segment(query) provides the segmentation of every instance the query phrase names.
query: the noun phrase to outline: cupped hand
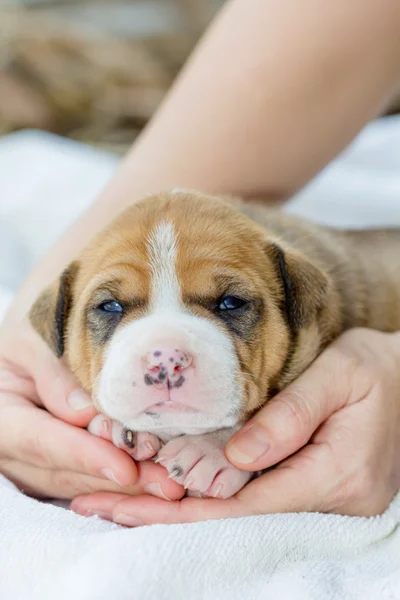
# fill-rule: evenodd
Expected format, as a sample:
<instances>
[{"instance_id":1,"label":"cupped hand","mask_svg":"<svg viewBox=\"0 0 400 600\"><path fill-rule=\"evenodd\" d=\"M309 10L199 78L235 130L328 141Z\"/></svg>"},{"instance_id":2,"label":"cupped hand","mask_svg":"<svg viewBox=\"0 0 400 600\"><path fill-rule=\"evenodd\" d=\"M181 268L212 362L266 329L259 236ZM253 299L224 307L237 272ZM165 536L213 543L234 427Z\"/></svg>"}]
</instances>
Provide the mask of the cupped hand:
<instances>
[{"instance_id":1,"label":"cupped hand","mask_svg":"<svg viewBox=\"0 0 400 600\"><path fill-rule=\"evenodd\" d=\"M110 493L99 493L75 498L71 508L84 515L88 509L124 525L190 522L202 520L270 513L312 511L367 516L383 513L400 487L400 335L382 333L365 329L355 329L345 333L319 356L304 374L271 401L229 441L226 447L227 458L237 467L253 471L275 467L251 482L233 497L228 500L192 498L171 502L148 496L132 498Z\"/></svg>"},{"instance_id":2,"label":"cupped hand","mask_svg":"<svg viewBox=\"0 0 400 600\"><path fill-rule=\"evenodd\" d=\"M165 471L161 466L148 462L141 463L139 468L128 454L108 441L92 435L85 429L96 413L89 396L81 390L74 376L52 353L28 323L24 322L15 326L3 325L0 331L0 472L26 493L39 497L70 499L79 494L101 491L129 494L153 494L162 498L180 498L183 493L181 486L168 479Z\"/></svg>"}]
</instances>

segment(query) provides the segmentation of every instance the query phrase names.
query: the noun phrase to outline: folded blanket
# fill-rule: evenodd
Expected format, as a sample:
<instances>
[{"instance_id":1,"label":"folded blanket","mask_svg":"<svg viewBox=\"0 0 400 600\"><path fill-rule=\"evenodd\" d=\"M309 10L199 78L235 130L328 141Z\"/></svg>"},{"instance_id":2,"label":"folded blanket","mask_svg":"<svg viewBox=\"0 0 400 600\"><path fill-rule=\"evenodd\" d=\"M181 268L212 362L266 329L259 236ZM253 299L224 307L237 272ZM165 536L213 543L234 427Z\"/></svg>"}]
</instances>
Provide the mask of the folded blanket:
<instances>
[{"instance_id":1,"label":"folded blanket","mask_svg":"<svg viewBox=\"0 0 400 600\"><path fill-rule=\"evenodd\" d=\"M129 530L97 519L81 517L57 506L39 502L25 496L6 480L0 477L0 600L88 600L132 599L151 600L172 600L186 598L193 600L259 600L263 599L306 600L400 600L400 493L383 516L368 519L316 514L269 515L185 525L153 526ZM0 141L0 242L2 224L13 232L0 248L0 319L18 281L61 232L86 206L111 176L118 162L116 158L48 135L30 132L10 136ZM346 226L400 225L400 118L394 117L371 125L350 148L288 205L287 210L323 223ZM19 176L22 163L24 167L24 179Z\"/></svg>"}]
</instances>

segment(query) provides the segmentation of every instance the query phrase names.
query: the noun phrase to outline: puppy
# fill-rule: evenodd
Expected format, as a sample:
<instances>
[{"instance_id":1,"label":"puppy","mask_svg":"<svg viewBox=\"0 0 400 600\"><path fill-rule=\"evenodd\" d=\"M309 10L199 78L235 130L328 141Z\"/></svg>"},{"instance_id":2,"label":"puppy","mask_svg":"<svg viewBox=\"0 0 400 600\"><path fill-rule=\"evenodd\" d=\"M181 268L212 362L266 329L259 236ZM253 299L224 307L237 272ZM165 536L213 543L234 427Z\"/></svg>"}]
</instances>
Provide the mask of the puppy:
<instances>
[{"instance_id":1,"label":"puppy","mask_svg":"<svg viewBox=\"0 0 400 600\"><path fill-rule=\"evenodd\" d=\"M234 432L272 396L296 378L334 338L349 327L364 326L389 331L400 329L400 230L349 232L329 230L263 207L197 193L179 191L151 196L131 206L93 239L75 262L37 299L30 312L31 323L59 358L63 356L86 390L90 391L97 409L121 424L125 443L132 448L132 455L139 459L153 458L166 467L171 477L194 493L225 498L237 492L252 476L231 466L224 456L223 447Z\"/></svg>"}]
</instances>

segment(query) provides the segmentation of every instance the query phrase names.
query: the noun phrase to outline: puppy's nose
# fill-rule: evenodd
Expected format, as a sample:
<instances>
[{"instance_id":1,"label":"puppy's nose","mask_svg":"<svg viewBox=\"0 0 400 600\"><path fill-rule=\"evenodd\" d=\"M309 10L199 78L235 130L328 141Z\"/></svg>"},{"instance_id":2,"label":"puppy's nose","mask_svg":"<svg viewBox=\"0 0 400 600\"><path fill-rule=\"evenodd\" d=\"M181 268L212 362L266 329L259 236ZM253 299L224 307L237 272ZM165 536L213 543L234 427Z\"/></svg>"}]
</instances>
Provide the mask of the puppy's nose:
<instances>
[{"instance_id":1,"label":"puppy's nose","mask_svg":"<svg viewBox=\"0 0 400 600\"><path fill-rule=\"evenodd\" d=\"M191 367L193 362L193 357L186 351L178 349L155 348L147 353L144 358L145 372L146 370L145 382L150 385L156 383L164 383L171 387L178 387L182 384L184 379L182 373Z\"/></svg>"}]
</instances>

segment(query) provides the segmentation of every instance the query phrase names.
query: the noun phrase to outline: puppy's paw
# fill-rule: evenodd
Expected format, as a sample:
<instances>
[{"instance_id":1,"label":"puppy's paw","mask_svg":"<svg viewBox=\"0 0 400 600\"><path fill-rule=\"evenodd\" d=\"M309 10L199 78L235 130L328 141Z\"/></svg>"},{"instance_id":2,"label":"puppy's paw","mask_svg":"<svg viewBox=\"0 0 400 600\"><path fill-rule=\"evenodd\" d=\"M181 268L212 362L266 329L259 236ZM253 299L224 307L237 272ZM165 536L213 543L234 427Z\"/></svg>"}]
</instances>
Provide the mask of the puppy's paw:
<instances>
[{"instance_id":1,"label":"puppy's paw","mask_svg":"<svg viewBox=\"0 0 400 600\"><path fill-rule=\"evenodd\" d=\"M181 484L191 492L199 493L204 496L227 498L239 491L251 478L252 473L240 470L229 463L224 454L224 446L232 433L218 432L199 435L184 435L170 441L159 451L156 461L163 465L169 473L170 478Z\"/></svg>"},{"instance_id":2,"label":"puppy's paw","mask_svg":"<svg viewBox=\"0 0 400 600\"><path fill-rule=\"evenodd\" d=\"M145 432L134 432L125 428L120 424L101 414L97 414L91 422L88 427L89 432L99 437L112 441L115 446L124 450L130 454L135 461L143 461L153 458L157 453L161 446L161 442L155 435Z\"/></svg>"}]
</instances>

